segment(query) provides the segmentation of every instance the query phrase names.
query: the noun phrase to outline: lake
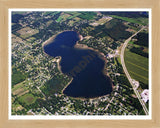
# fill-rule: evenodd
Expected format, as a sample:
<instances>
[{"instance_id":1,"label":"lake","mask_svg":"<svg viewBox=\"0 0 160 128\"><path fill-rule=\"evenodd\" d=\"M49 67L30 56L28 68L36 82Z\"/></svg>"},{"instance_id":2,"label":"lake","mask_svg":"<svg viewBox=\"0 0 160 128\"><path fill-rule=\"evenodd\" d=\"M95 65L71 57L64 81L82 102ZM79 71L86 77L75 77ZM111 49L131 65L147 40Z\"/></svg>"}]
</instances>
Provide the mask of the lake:
<instances>
[{"instance_id":1,"label":"lake","mask_svg":"<svg viewBox=\"0 0 160 128\"><path fill-rule=\"evenodd\" d=\"M79 39L79 35L77 32L73 31L64 31L56 36L53 40L49 43L43 46L44 50L44 52L51 56L55 57L57 56L61 56L60 67L61 65L61 70L63 73L73 77L73 79L71 83L64 89L63 93L68 96L75 97L88 98L92 98L110 94L112 90L112 83L110 78L105 75L104 76L103 70L105 65L105 61L101 58L99 53L95 51L89 49L75 48L76 43Z\"/></svg>"}]
</instances>

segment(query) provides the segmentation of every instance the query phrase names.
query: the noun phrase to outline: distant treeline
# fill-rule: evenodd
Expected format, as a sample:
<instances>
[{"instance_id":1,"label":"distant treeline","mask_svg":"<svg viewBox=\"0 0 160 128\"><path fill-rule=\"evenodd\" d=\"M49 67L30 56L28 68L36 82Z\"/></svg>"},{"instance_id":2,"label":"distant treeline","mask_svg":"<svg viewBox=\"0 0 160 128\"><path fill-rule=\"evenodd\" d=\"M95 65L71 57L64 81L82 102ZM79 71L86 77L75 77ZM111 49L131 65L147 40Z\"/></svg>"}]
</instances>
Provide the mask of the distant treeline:
<instances>
[{"instance_id":1,"label":"distant treeline","mask_svg":"<svg viewBox=\"0 0 160 128\"><path fill-rule=\"evenodd\" d=\"M133 18L144 17L148 17L148 12L101 12L102 14L107 15L116 15L124 17Z\"/></svg>"}]
</instances>

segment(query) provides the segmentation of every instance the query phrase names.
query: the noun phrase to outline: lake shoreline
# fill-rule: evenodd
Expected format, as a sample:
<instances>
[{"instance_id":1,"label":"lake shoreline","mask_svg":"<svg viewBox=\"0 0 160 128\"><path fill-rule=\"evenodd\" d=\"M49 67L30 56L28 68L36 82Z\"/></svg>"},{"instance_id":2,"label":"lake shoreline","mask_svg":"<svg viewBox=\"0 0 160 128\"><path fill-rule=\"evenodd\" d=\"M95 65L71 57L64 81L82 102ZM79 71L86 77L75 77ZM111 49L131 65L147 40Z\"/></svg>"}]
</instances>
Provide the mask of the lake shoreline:
<instances>
[{"instance_id":1,"label":"lake shoreline","mask_svg":"<svg viewBox=\"0 0 160 128\"><path fill-rule=\"evenodd\" d=\"M79 38L79 39L74 46L74 48L80 49L84 49L91 50L95 51L104 62L105 64L102 71L105 76L109 78L111 82L112 89L112 91L114 86L111 79L108 75L105 69L107 63L107 59L106 59L104 54L97 50L91 47L86 46L88 45L82 44L78 44L80 43L78 42L83 40L83 36L78 33L79 32L73 31L76 32L78 34ZM44 50L44 46L45 46L52 42L57 35L66 31L70 31L71 30L66 30L62 32L60 32L54 35L47 40L42 44L43 52L46 54L44 55L51 56L47 54ZM91 99L91 100L106 96L107 96L111 93L105 95L92 97L90 98L80 97L76 97L68 96L75 99L85 100L87 99ZM73 79L72 77L71 81L68 82L64 87L61 92L61 93L65 95L64 92L65 89L70 85L73 80ZM66 74L61 71L60 61L61 63L61 55L60 58L57 62L58 68L58 69L61 73Z\"/></svg>"}]
</instances>

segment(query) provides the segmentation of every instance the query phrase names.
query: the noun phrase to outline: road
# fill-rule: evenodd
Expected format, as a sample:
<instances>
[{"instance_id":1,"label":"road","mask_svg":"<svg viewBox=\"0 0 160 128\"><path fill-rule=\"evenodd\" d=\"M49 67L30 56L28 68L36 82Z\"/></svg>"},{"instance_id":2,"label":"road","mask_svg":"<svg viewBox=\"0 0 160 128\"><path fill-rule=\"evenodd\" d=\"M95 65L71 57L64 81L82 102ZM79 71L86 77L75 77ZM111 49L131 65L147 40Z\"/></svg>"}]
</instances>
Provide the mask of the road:
<instances>
[{"instance_id":1,"label":"road","mask_svg":"<svg viewBox=\"0 0 160 128\"><path fill-rule=\"evenodd\" d=\"M146 115L148 115L149 114L148 109L147 109L145 104L143 100L141 99L141 95L139 93L136 89L136 86L133 85L131 76L129 74L127 69L125 65L124 58L124 52L126 47L128 43L132 38L133 37L136 35L145 28L145 26L143 27L138 31L126 40L123 45L121 51L121 56L120 54L121 59L121 63L124 71L129 81L132 86L133 89L135 93L138 98L138 99L141 104Z\"/></svg>"},{"instance_id":2,"label":"road","mask_svg":"<svg viewBox=\"0 0 160 128\"><path fill-rule=\"evenodd\" d=\"M46 100L46 97L43 92L42 92L38 86L36 86L39 91L45 98Z\"/></svg>"},{"instance_id":3,"label":"road","mask_svg":"<svg viewBox=\"0 0 160 128\"><path fill-rule=\"evenodd\" d=\"M114 95L106 107L105 110L107 110L110 105L110 104L114 99Z\"/></svg>"}]
</instances>

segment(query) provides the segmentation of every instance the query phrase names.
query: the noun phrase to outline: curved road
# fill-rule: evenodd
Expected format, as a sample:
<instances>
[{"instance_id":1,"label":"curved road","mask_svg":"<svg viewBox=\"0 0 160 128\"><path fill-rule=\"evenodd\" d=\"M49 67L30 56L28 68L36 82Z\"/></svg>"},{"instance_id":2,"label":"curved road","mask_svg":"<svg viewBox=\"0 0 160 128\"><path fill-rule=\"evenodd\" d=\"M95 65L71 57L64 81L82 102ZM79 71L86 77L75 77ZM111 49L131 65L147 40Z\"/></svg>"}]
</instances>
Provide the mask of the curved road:
<instances>
[{"instance_id":1,"label":"curved road","mask_svg":"<svg viewBox=\"0 0 160 128\"><path fill-rule=\"evenodd\" d=\"M149 113L148 110L145 105L144 101L141 99L141 95L139 93L136 89L136 86L133 85L131 76L129 74L125 65L124 58L124 52L126 47L128 43L131 39L133 37L136 35L145 28L145 26L143 27L138 31L130 37L125 41L121 50L121 56L120 54L121 59L121 63L124 71L129 81L132 86L133 89L135 93L138 98L138 99L141 104L146 115L150 114Z\"/></svg>"}]
</instances>

